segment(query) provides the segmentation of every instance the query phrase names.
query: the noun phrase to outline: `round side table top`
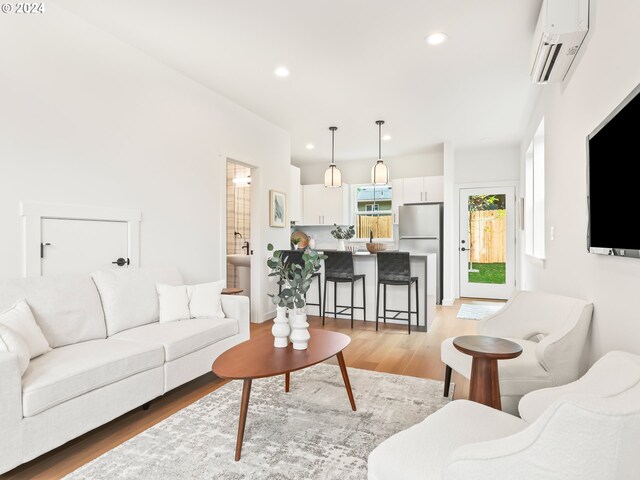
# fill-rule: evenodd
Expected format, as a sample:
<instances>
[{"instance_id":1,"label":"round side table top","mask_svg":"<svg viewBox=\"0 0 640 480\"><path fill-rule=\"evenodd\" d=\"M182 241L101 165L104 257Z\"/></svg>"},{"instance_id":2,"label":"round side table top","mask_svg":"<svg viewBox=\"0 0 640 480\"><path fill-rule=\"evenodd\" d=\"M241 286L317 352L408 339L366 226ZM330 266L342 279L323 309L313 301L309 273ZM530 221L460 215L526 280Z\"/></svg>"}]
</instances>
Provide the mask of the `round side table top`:
<instances>
[{"instance_id":1,"label":"round side table top","mask_svg":"<svg viewBox=\"0 0 640 480\"><path fill-rule=\"evenodd\" d=\"M349 336L336 332L317 329L309 329L310 338L307 350L294 350L291 344L285 348L274 348L274 337L268 333L239 344L220 355L214 362L212 366L213 373L222 378L235 379L253 379L274 376L302 369L321 362L337 354L349 345L351 340Z\"/></svg>"},{"instance_id":2,"label":"round side table top","mask_svg":"<svg viewBox=\"0 0 640 480\"><path fill-rule=\"evenodd\" d=\"M455 348L463 353L476 357L491 359L509 359L518 357L522 352L522 347L518 344L512 341L502 338L478 335L469 335L465 336L456 337L453 342Z\"/></svg>"},{"instance_id":3,"label":"round side table top","mask_svg":"<svg viewBox=\"0 0 640 480\"><path fill-rule=\"evenodd\" d=\"M226 295L234 295L238 294L243 293L243 289L239 288L230 287L228 288L224 288L221 292L221 294Z\"/></svg>"}]
</instances>

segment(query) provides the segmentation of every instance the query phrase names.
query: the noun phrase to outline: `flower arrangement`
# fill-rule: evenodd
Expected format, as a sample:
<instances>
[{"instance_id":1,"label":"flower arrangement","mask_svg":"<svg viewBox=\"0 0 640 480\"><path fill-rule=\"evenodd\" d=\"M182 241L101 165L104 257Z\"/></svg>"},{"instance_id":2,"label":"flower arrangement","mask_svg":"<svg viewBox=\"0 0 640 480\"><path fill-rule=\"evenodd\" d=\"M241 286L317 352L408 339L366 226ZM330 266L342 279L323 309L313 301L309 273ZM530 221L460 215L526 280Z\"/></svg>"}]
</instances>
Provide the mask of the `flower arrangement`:
<instances>
[{"instance_id":1,"label":"flower arrangement","mask_svg":"<svg viewBox=\"0 0 640 480\"><path fill-rule=\"evenodd\" d=\"M355 236L355 226L353 225L346 227L338 226L337 224L333 224L335 228L331 232L333 237L338 240L349 240Z\"/></svg>"}]
</instances>

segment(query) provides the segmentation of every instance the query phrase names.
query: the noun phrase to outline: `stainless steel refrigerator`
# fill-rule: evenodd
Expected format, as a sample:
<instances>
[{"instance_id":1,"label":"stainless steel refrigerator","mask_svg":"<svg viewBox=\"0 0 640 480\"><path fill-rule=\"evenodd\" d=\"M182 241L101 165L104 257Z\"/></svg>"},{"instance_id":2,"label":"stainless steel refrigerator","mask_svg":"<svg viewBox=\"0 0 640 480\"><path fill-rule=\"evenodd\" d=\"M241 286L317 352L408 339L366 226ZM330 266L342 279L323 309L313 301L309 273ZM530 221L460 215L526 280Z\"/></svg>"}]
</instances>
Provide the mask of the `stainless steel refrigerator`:
<instances>
[{"instance_id":1,"label":"stainless steel refrigerator","mask_svg":"<svg viewBox=\"0 0 640 480\"><path fill-rule=\"evenodd\" d=\"M420 253L435 253L437 257L436 300L437 304L442 304L443 267L442 269L443 255L443 203L426 203L399 206L399 249L415 254Z\"/></svg>"}]
</instances>

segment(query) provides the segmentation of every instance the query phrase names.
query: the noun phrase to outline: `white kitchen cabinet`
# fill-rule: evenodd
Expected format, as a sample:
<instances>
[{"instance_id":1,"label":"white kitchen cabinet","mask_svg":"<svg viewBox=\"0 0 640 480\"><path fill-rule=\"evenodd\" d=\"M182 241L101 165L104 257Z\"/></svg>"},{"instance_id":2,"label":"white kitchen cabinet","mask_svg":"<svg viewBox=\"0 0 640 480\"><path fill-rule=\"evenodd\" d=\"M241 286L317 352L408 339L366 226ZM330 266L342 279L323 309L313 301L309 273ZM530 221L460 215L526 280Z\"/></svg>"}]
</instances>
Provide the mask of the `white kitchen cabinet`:
<instances>
[{"instance_id":1,"label":"white kitchen cabinet","mask_svg":"<svg viewBox=\"0 0 640 480\"><path fill-rule=\"evenodd\" d=\"M326 188L323 184L305 185L302 186L303 198L303 223L307 225L324 225L343 224L348 223L349 205L349 185L343 183L342 188Z\"/></svg>"},{"instance_id":2,"label":"white kitchen cabinet","mask_svg":"<svg viewBox=\"0 0 640 480\"><path fill-rule=\"evenodd\" d=\"M392 205L393 219L393 223L398 223L399 213L399 206L403 205L404 200L404 179L395 179L391 181L392 187Z\"/></svg>"},{"instance_id":3,"label":"white kitchen cabinet","mask_svg":"<svg viewBox=\"0 0 640 480\"><path fill-rule=\"evenodd\" d=\"M300 223L302 220L302 192L300 180L301 176L300 168L292 165L290 168L291 177L290 182L290 195L288 203L288 221Z\"/></svg>"},{"instance_id":4,"label":"white kitchen cabinet","mask_svg":"<svg viewBox=\"0 0 640 480\"><path fill-rule=\"evenodd\" d=\"M430 202L442 202L444 199L444 176L428 176L426 177L403 178L403 195L402 204L406 204Z\"/></svg>"}]
</instances>

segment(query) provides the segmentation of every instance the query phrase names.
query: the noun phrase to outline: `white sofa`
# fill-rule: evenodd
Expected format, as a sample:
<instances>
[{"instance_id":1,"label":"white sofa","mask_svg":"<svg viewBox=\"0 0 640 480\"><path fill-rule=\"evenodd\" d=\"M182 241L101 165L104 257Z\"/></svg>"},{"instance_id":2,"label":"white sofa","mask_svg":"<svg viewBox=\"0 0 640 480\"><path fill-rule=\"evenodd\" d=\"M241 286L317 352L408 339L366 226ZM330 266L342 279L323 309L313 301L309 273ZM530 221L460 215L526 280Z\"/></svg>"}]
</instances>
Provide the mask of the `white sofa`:
<instances>
[{"instance_id":1,"label":"white sofa","mask_svg":"<svg viewBox=\"0 0 640 480\"><path fill-rule=\"evenodd\" d=\"M640 356L620 352L611 352L598 361L582 379L564 386L539 390L525 395L520 402L520 412L522 419L470 401L458 400L450 403L418 424L387 439L370 454L368 464L368 480L460 480L464 479L489 480L634 480L640 477Z\"/></svg>"},{"instance_id":2,"label":"white sofa","mask_svg":"<svg viewBox=\"0 0 640 480\"><path fill-rule=\"evenodd\" d=\"M519 344L523 350L521 355L513 359L498 361L502 409L506 412L516 414L519 402L523 395L537 389L563 385L579 378L584 360L585 345L592 317L593 304L581 299L539 292L525 291L516 291L502 309L490 316L478 322L477 331L479 335L483 335L506 338ZM448 386L452 368L469 380L471 372L472 357L457 350L453 345L454 336L443 341L441 347L441 358L446 367L445 396L448 392Z\"/></svg>"},{"instance_id":3,"label":"white sofa","mask_svg":"<svg viewBox=\"0 0 640 480\"><path fill-rule=\"evenodd\" d=\"M247 297L222 295L222 304L226 318L187 319L168 323L159 323L156 283L183 285L181 274L176 269L131 269L124 273L120 271L115 286L119 291L104 298L90 275L29 278L0 282L0 312L22 298L26 299L52 350L33 359L21 378L16 354L0 351L0 473L5 472L162 395L172 389L210 371L212 363L221 353L235 345L249 339L249 302Z\"/></svg>"}]
</instances>

